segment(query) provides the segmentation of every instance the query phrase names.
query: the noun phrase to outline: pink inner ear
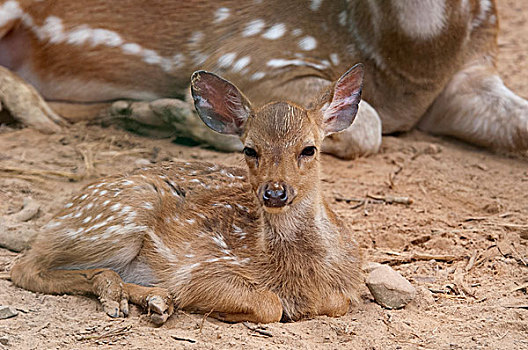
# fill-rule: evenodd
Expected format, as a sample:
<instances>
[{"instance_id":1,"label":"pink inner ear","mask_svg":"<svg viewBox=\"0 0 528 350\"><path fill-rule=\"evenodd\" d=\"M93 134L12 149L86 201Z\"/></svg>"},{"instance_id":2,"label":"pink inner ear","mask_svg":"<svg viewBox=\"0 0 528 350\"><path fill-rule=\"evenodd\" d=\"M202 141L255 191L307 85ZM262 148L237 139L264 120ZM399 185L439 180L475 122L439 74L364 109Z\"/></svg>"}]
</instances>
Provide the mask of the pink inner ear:
<instances>
[{"instance_id":1,"label":"pink inner ear","mask_svg":"<svg viewBox=\"0 0 528 350\"><path fill-rule=\"evenodd\" d=\"M218 132L229 134L241 134L244 123L250 114L250 105L248 101L234 85L218 76L212 73L202 71L193 73L192 84L192 92L196 108L201 118L209 127Z\"/></svg>"},{"instance_id":2,"label":"pink inner ear","mask_svg":"<svg viewBox=\"0 0 528 350\"><path fill-rule=\"evenodd\" d=\"M356 65L344 74L337 82L334 88L332 99L329 106L323 112L325 133L328 135L345 129L351 125L357 113L359 103L361 98L361 94L363 73L363 65Z\"/></svg>"}]
</instances>

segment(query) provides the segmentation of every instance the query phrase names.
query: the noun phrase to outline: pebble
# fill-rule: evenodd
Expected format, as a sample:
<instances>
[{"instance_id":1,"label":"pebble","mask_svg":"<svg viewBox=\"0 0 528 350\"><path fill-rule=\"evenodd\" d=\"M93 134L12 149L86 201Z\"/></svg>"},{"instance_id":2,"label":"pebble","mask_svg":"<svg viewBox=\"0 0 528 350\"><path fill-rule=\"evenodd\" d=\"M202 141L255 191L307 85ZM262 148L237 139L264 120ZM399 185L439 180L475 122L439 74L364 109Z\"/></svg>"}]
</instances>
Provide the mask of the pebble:
<instances>
[{"instance_id":1,"label":"pebble","mask_svg":"<svg viewBox=\"0 0 528 350\"><path fill-rule=\"evenodd\" d=\"M366 280L366 284L377 303L386 308L391 309L398 309L403 307L411 301L416 296L416 290L406 279L388 265L383 265L371 271Z\"/></svg>"},{"instance_id":2,"label":"pebble","mask_svg":"<svg viewBox=\"0 0 528 350\"><path fill-rule=\"evenodd\" d=\"M10 306L0 306L0 319L6 319L17 316L18 315L18 311L14 308Z\"/></svg>"},{"instance_id":3,"label":"pebble","mask_svg":"<svg viewBox=\"0 0 528 350\"><path fill-rule=\"evenodd\" d=\"M4 345L8 345L9 343L9 338L7 336L4 336L0 337L0 344Z\"/></svg>"}]
</instances>

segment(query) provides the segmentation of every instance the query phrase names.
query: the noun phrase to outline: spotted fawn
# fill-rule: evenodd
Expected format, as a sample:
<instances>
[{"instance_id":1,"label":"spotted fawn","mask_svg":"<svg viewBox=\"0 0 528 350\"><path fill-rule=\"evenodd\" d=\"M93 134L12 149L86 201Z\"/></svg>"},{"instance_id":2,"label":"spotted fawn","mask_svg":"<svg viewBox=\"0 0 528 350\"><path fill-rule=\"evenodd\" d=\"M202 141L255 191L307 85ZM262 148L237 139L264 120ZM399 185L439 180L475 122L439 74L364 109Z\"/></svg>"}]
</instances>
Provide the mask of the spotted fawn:
<instances>
[{"instance_id":1,"label":"spotted fawn","mask_svg":"<svg viewBox=\"0 0 528 350\"><path fill-rule=\"evenodd\" d=\"M347 128L354 120L360 99L364 66L356 65L340 77L330 88L323 91L310 110L288 102L275 102L256 109L231 82L211 73L199 70L192 75L192 93L196 108L204 123L217 132L238 135L243 143L247 169L223 166L204 162L175 162L138 170L130 174L109 177L89 185L73 198L40 232L32 246L11 269L11 278L16 285L37 292L56 294L94 294L99 298L106 313L112 317L127 316L129 301L150 311L152 321L158 324L165 322L175 308L207 314L229 322L248 321L265 323L283 320L296 320L317 315L340 316L348 311L361 283L360 256L357 242L324 200L320 184L320 149L324 137Z\"/></svg>"}]
</instances>

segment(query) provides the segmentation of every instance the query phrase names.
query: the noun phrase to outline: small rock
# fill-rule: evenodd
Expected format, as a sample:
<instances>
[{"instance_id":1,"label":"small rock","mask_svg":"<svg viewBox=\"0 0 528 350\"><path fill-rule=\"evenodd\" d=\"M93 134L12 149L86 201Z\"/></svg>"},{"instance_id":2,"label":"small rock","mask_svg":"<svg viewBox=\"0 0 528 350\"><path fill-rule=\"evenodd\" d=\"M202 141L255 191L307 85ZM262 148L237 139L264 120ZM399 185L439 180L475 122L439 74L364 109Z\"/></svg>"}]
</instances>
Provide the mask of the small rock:
<instances>
[{"instance_id":1,"label":"small rock","mask_svg":"<svg viewBox=\"0 0 528 350\"><path fill-rule=\"evenodd\" d=\"M404 277L387 265L384 265L373 270L367 278L366 283L371 293L374 297L377 303L384 307L391 309L398 309L403 307L411 301L416 296L416 290Z\"/></svg>"},{"instance_id":2,"label":"small rock","mask_svg":"<svg viewBox=\"0 0 528 350\"><path fill-rule=\"evenodd\" d=\"M17 222L25 222L30 220L35 217L38 213L39 212L40 206L36 201L31 198L24 198L23 207L23 209L17 213L13 215L13 219Z\"/></svg>"},{"instance_id":3,"label":"small rock","mask_svg":"<svg viewBox=\"0 0 528 350\"><path fill-rule=\"evenodd\" d=\"M9 338L7 336L4 336L0 337L0 344L4 345L8 345L9 343Z\"/></svg>"},{"instance_id":4,"label":"small rock","mask_svg":"<svg viewBox=\"0 0 528 350\"><path fill-rule=\"evenodd\" d=\"M527 240L528 240L528 229L523 229L525 230L521 230L520 234L519 232L520 238Z\"/></svg>"},{"instance_id":5,"label":"small rock","mask_svg":"<svg viewBox=\"0 0 528 350\"><path fill-rule=\"evenodd\" d=\"M148 166L152 164L149 160L142 158L140 158L135 160L135 165L138 167L143 167Z\"/></svg>"},{"instance_id":6,"label":"small rock","mask_svg":"<svg viewBox=\"0 0 528 350\"><path fill-rule=\"evenodd\" d=\"M0 218L0 247L3 247L12 251L19 252L30 247L30 243L37 232L33 229L27 224L21 224L7 225L5 221Z\"/></svg>"},{"instance_id":7,"label":"small rock","mask_svg":"<svg viewBox=\"0 0 528 350\"><path fill-rule=\"evenodd\" d=\"M370 273L371 272L377 268L378 268L384 265L381 264L376 262L367 262L362 266L362 270L366 273Z\"/></svg>"},{"instance_id":8,"label":"small rock","mask_svg":"<svg viewBox=\"0 0 528 350\"><path fill-rule=\"evenodd\" d=\"M0 319L6 319L17 316L18 315L18 311L14 308L9 306L0 306Z\"/></svg>"}]
</instances>

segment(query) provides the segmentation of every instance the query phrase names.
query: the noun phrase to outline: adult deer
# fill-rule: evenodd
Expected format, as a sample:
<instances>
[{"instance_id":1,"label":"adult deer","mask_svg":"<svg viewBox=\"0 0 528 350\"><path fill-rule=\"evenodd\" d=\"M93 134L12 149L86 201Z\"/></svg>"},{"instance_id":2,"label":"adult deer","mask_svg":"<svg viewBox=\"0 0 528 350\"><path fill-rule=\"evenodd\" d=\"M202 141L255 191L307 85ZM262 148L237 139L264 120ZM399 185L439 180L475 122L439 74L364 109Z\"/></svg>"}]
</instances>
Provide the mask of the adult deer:
<instances>
[{"instance_id":1,"label":"adult deer","mask_svg":"<svg viewBox=\"0 0 528 350\"><path fill-rule=\"evenodd\" d=\"M98 296L107 314L113 317L128 314L128 300L148 308L155 323L164 323L175 307L206 313L227 321L271 322L320 315L339 316L347 312L360 284L360 255L356 241L324 201L319 182L321 145L325 136L346 129L354 119L360 101L363 67L359 64L346 73L307 110L293 103L277 102L255 109L235 86L211 73L197 72L192 77L192 92L197 111L205 123L216 131L240 137L249 171L201 162L168 164L127 175L108 178L89 185L60 211L37 237L31 248L11 270L12 281L21 287L43 293L92 293Z\"/></svg>"},{"instance_id":2,"label":"adult deer","mask_svg":"<svg viewBox=\"0 0 528 350\"><path fill-rule=\"evenodd\" d=\"M58 116L44 107L34 92L21 92L41 114L25 111L19 98L12 97L13 91L24 90L12 75L16 73L33 85L60 115L70 120L93 118L106 102L122 99L145 100L150 102L118 103L108 111L123 117L145 132L170 133L178 132L226 150L242 149L237 138L219 137L205 128L187 104L173 98L184 98L189 86L188 78L193 70L204 69L219 73L237 84L257 104L285 98L307 108L322 87L328 87L352 62L365 62L365 89L357 120L352 127L327 139L322 149L346 158L377 151L382 134L408 130L416 126L433 133L451 135L473 143L493 148L520 150L528 148L528 102L507 89L497 74L496 66L498 24L495 0L361 0L351 1L295 0L188 2L157 1L155 6L146 6L141 0L72 2L67 0L44 1L10 0L0 4L0 64L8 68L0 71L0 98L15 117L44 129L57 129Z\"/></svg>"}]
</instances>

